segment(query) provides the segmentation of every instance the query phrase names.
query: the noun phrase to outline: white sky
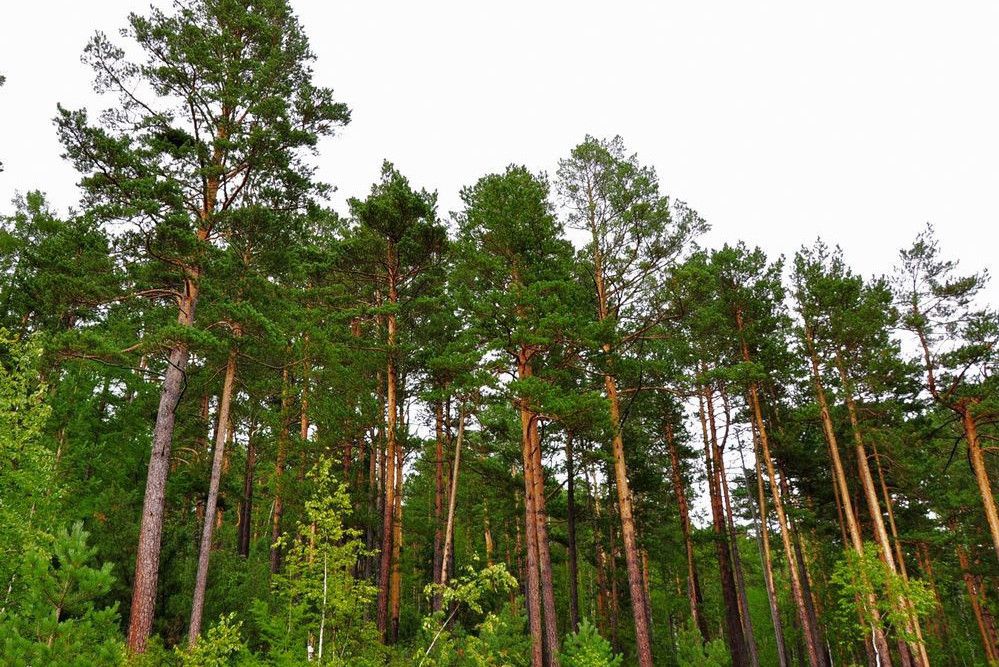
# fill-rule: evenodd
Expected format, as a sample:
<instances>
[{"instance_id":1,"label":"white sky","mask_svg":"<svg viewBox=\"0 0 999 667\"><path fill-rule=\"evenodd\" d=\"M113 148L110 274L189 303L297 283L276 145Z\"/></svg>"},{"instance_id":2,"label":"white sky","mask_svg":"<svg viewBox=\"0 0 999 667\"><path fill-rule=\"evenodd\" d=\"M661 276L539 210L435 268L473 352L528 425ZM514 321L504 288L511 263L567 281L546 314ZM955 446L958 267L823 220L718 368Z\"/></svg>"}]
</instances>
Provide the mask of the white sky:
<instances>
[{"instance_id":1,"label":"white sky","mask_svg":"<svg viewBox=\"0 0 999 667\"><path fill-rule=\"evenodd\" d=\"M558 160L588 132L600 136L620 134L643 161L656 167L666 190L693 205L714 225L709 244L741 239L784 254L820 235L843 246L849 259L863 273L889 270L897 252L927 220L936 224L947 254L963 257L966 269L990 266L999 234L999 92L995 69L999 59L999 4L982 2L766 3L554 2L332 2L293 0L318 55L317 78L352 107L354 122L322 148L322 177L338 186L337 208L347 196L364 194L387 156L416 184L440 191L442 213L458 208L458 188L513 161L553 173ZM61 208L75 203L75 172L63 160L51 121L57 100L70 107L100 108L90 89L91 74L78 60L83 47L95 28L114 33L130 10L144 11L149 3L125 0L5 2L0 14L0 70L9 80L0 91L0 212L17 190L44 189Z\"/></svg>"}]
</instances>

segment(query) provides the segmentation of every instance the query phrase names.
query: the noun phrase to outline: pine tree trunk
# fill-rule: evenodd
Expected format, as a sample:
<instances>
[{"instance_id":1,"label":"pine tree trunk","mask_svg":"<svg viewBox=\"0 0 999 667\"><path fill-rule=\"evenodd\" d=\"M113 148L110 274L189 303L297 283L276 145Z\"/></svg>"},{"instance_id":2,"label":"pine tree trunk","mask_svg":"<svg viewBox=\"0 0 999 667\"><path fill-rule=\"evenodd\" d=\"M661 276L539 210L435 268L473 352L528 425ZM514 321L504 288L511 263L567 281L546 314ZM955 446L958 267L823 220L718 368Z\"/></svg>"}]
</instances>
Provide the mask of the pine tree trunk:
<instances>
[{"instance_id":1,"label":"pine tree trunk","mask_svg":"<svg viewBox=\"0 0 999 667\"><path fill-rule=\"evenodd\" d=\"M771 489L772 497L780 531L792 585L792 594L803 631L809 663L813 667L819 667L824 665L822 650L816 639L816 632L806 606L797 558L792 545L789 522L786 516L777 480L772 456L769 450L769 441L763 420L755 383L751 383L749 388L753 415L760 438L761 451ZM744 346L744 360L749 361L748 352Z\"/></svg>"},{"instance_id":2,"label":"pine tree trunk","mask_svg":"<svg viewBox=\"0 0 999 667\"><path fill-rule=\"evenodd\" d=\"M254 479L256 460L256 434L257 424L253 423L249 430L247 446L247 455L244 474L243 496L240 511L238 543L238 554L246 559L249 555L252 532L252 518Z\"/></svg>"},{"instance_id":3,"label":"pine tree trunk","mask_svg":"<svg viewBox=\"0 0 999 667\"><path fill-rule=\"evenodd\" d=\"M723 472L714 453L717 448L714 425L711 390L708 386L703 386L703 394L699 394L699 412L705 449L705 463L708 476L709 495L712 514L715 547L719 570L725 614L725 634L732 660L733 667L743 667L749 664L746 652L746 644L735 581L732 569L732 561L723 506L720 476Z\"/></svg>"},{"instance_id":4,"label":"pine tree trunk","mask_svg":"<svg viewBox=\"0 0 999 667\"><path fill-rule=\"evenodd\" d=\"M573 448L573 433L569 431L566 435L565 450L566 463L567 519L567 554L570 626L573 633L578 630L579 622L578 568L577 557L576 530L575 479Z\"/></svg>"},{"instance_id":5,"label":"pine tree trunk","mask_svg":"<svg viewBox=\"0 0 999 667\"><path fill-rule=\"evenodd\" d=\"M291 396L290 391L289 369L286 364L282 371L281 423L277 441L277 448L274 477L274 495L271 531L270 564L270 571L273 575L281 569L281 550L278 544L282 529L281 523L283 512L283 504L284 490L283 486L290 429Z\"/></svg>"},{"instance_id":6,"label":"pine tree trunk","mask_svg":"<svg viewBox=\"0 0 999 667\"><path fill-rule=\"evenodd\" d=\"M542 626L541 597L538 560L537 520L535 498L535 486L533 478L533 458L531 452L530 422L532 418L525 405L521 402L520 411L522 431L521 438L525 491L524 499L525 513L525 565L527 572L525 592L532 643L531 660L532 667L544 667L544 636Z\"/></svg>"},{"instance_id":7,"label":"pine tree trunk","mask_svg":"<svg viewBox=\"0 0 999 667\"><path fill-rule=\"evenodd\" d=\"M969 558L962 544L957 544L956 549L959 564L970 602L979 630L988 665L999 660L999 646L996 641L995 628L989 623L983 598L984 598L980 577L971 572Z\"/></svg>"},{"instance_id":8,"label":"pine tree trunk","mask_svg":"<svg viewBox=\"0 0 999 667\"><path fill-rule=\"evenodd\" d=\"M969 459L983 503L983 508L997 558L999 560L999 515L988 475L984 454L977 431L977 422L973 411L973 404L967 402L960 405L958 411L962 421L966 441L968 445Z\"/></svg>"},{"instance_id":9,"label":"pine tree trunk","mask_svg":"<svg viewBox=\"0 0 999 667\"><path fill-rule=\"evenodd\" d=\"M384 500L382 509L383 521L380 560L380 571L377 601L377 628L383 640L388 641L388 629L392 570L396 483L395 478L395 466L397 442L396 422L397 418L397 393L398 371L395 361L396 330L397 324L395 312L391 311L386 316L387 330L386 401L386 443L384 468ZM387 253L388 279L388 299L390 304L394 306L398 300L394 273L391 267L396 266L394 246L389 242Z\"/></svg>"},{"instance_id":10,"label":"pine tree trunk","mask_svg":"<svg viewBox=\"0 0 999 667\"><path fill-rule=\"evenodd\" d=\"M535 502L536 506L538 561L546 652L546 664L555 667L559 666L559 637L553 585L553 578L548 535L545 484L537 415L532 415L530 426L531 452L533 459L533 468L532 477L535 487Z\"/></svg>"},{"instance_id":11,"label":"pine tree trunk","mask_svg":"<svg viewBox=\"0 0 999 667\"><path fill-rule=\"evenodd\" d=\"M839 488L839 497L843 505L843 512L851 545L856 553L862 556L864 552L863 541L841 458L835 431L820 374L817 355L814 346L811 331L806 324L806 343L808 348L814 388L819 405L821 422L829 450L833 468L834 484ZM875 621L872 627L872 647L877 657L875 659L880 665L891 666L891 653L883 630L880 626L880 618L875 594L871 591L866 600L867 606Z\"/></svg>"},{"instance_id":12,"label":"pine tree trunk","mask_svg":"<svg viewBox=\"0 0 999 667\"><path fill-rule=\"evenodd\" d=\"M494 544L489 517L488 503L484 499L483 506L483 532L486 557L486 566L491 568L494 564Z\"/></svg>"},{"instance_id":13,"label":"pine tree trunk","mask_svg":"<svg viewBox=\"0 0 999 667\"><path fill-rule=\"evenodd\" d=\"M885 564L892 573L898 574L899 570L887 532L882 514L878 496L868 462L868 458L859 423L851 382L840 354L836 352L835 364L839 374L854 441L859 476L875 537ZM921 658L926 653L921 640L921 630L910 601L903 597L899 603L909 611L906 626L906 633L916 637L916 641L907 642L899 638L899 651L903 666L914 665L926 665L928 661Z\"/></svg>"},{"instance_id":14,"label":"pine tree trunk","mask_svg":"<svg viewBox=\"0 0 999 667\"><path fill-rule=\"evenodd\" d=\"M437 577L442 586L448 584L448 569L445 564L450 560L453 547L454 524L461 450L463 444L465 415L463 409L459 413L459 419L457 435L455 442L454 460L452 465L448 508L446 520L446 526L443 539L442 556L441 560L442 564Z\"/></svg>"},{"instance_id":15,"label":"pine tree trunk","mask_svg":"<svg viewBox=\"0 0 999 667\"><path fill-rule=\"evenodd\" d=\"M187 383L185 371L190 353L185 342L177 342L171 349L162 387L153 435L151 456L148 468L138 541L128 635L128 650L133 653L144 653L154 617L167 480L170 467L170 454L177 407ZM179 310L178 325L185 327L192 327L198 296L198 271L185 278L185 287Z\"/></svg>"},{"instance_id":16,"label":"pine tree trunk","mask_svg":"<svg viewBox=\"0 0 999 667\"><path fill-rule=\"evenodd\" d=\"M709 405L709 414L712 418L712 428L715 435L713 446L716 464L721 485L726 523L726 529L730 546L730 551L732 562L733 577L736 589L747 657L750 665L757 667L759 663L754 630L750 616L742 563L738 542L738 536L735 528L728 484L727 473L722 451L717 438L717 433L714 429L713 407ZM727 401L723 390L719 390L726 405L727 411Z\"/></svg>"},{"instance_id":17,"label":"pine tree trunk","mask_svg":"<svg viewBox=\"0 0 999 667\"><path fill-rule=\"evenodd\" d=\"M443 544L442 522L443 518L444 486L443 464L444 452L444 426L443 401L437 401L434 406L435 422L435 475L434 508L434 542L433 583L442 584ZM432 611L440 611L441 605L441 597L439 593L435 593L432 598Z\"/></svg>"},{"instance_id":18,"label":"pine tree trunk","mask_svg":"<svg viewBox=\"0 0 999 667\"><path fill-rule=\"evenodd\" d=\"M758 434L754 426L752 426L756 480L756 506L750 501L753 511L759 539L760 554L771 617L780 667L788 667L788 657L775 583L768 524L768 514L765 489L758 451ZM744 471L747 493L749 493L750 485L748 473L740 444L740 457Z\"/></svg>"},{"instance_id":19,"label":"pine tree trunk","mask_svg":"<svg viewBox=\"0 0 999 667\"><path fill-rule=\"evenodd\" d=\"M237 358L236 348L232 347L229 351L219 409L212 466L196 574L188 639L190 647L195 644L200 634L213 534L225 447L228 437L230 410L236 372Z\"/></svg>"},{"instance_id":20,"label":"pine tree trunk","mask_svg":"<svg viewBox=\"0 0 999 667\"><path fill-rule=\"evenodd\" d=\"M622 431L619 400L616 381L612 375L606 373L604 377L605 388L610 408L615 486L617 491L618 508L621 524L621 535L624 548L630 595L632 600L632 612L635 625L636 654L640 667L654 667L649 624L643 601L643 590L641 569L629 482L628 483ZM605 346L605 352L610 352L609 346Z\"/></svg>"},{"instance_id":21,"label":"pine tree trunk","mask_svg":"<svg viewBox=\"0 0 999 667\"><path fill-rule=\"evenodd\" d=\"M390 638L393 643L397 642L401 607L401 556L403 544L403 508L402 504L403 484L403 452L401 447L397 445L396 449L395 496L395 504L393 526L393 545L390 602Z\"/></svg>"},{"instance_id":22,"label":"pine tree trunk","mask_svg":"<svg viewBox=\"0 0 999 667\"><path fill-rule=\"evenodd\" d=\"M703 641L708 641L709 637L707 623L702 610L703 602L695 556L686 490L682 475L679 456L675 440L673 425L667 422L665 429L665 435L670 457L672 483L677 501L682 533L684 541L687 566L687 592L692 618L699 629Z\"/></svg>"}]
</instances>

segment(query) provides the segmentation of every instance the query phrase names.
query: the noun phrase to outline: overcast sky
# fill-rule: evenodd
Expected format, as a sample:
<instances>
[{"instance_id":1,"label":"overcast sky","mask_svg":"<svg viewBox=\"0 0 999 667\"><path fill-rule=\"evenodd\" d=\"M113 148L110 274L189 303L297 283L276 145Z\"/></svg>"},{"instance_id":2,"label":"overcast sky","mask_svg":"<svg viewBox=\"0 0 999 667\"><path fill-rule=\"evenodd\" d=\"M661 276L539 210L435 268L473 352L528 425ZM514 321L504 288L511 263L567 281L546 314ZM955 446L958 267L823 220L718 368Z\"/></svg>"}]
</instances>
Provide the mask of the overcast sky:
<instances>
[{"instance_id":1,"label":"overcast sky","mask_svg":"<svg viewBox=\"0 0 999 667\"><path fill-rule=\"evenodd\" d=\"M698 209L713 227L708 244L744 239L773 253L788 253L819 235L843 246L850 261L865 274L889 270L899 249L928 221L935 223L947 254L963 257L966 269L988 267L997 248L999 214L999 3L810 3L520 2L333 2L293 0L317 53L316 76L352 108L353 122L321 148L321 175L339 188L334 204L366 192L387 157L417 185L440 191L442 213L457 208L459 188L514 161L549 173L583 134L622 135L631 150L657 169L666 191ZM0 212L17 190L43 189L60 208L76 202L76 173L63 160L51 121L57 106L101 108L78 56L96 28L114 34L130 11L144 11L149 3L124 0L6 2L0 13L0 71L9 79L0 92Z\"/></svg>"}]
</instances>

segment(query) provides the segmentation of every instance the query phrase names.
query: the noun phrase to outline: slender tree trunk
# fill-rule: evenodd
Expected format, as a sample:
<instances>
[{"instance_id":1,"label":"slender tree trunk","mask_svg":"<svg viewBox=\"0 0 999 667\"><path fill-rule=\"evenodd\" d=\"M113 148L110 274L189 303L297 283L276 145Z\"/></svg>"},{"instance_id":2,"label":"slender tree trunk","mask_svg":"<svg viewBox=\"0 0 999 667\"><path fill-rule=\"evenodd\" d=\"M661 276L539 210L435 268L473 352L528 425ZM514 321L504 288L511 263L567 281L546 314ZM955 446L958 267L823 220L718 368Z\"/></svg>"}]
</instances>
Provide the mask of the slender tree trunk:
<instances>
[{"instance_id":1,"label":"slender tree trunk","mask_svg":"<svg viewBox=\"0 0 999 667\"><path fill-rule=\"evenodd\" d=\"M963 400L956 403L950 403L943 399L937 388L933 360L926 332L920 328L917 332L923 353L927 378L927 385L930 393L938 403L945 405L960 416L968 448L969 458L982 501L983 507L997 559L999 559L999 511L992 491L982 448L977 433L977 424L972 409L976 401ZM914 304L913 315L921 316Z\"/></svg>"},{"instance_id":2,"label":"slender tree trunk","mask_svg":"<svg viewBox=\"0 0 999 667\"><path fill-rule=\"evenodd\" d=\"M281 551L278 541L281 536L284 492L283 487L290 427L291 396L288 364L282 370L281 427L278 435L274 477L274 498L271 531L270 564L270 571L273 575L281 569Z\"/></svg>"},{"instance_id":3,"label":"slender tree trunk","mask_svg":"<svg viewBox=\"0 0 999 667\"><path fill-rule=\"evenodd\" d=\"M195 644L200 634L214 526L225 447L228 438L229 418L237 364L237 349L233 346L229 351L219 409L212 466L196 575L188 639L190 647Z\"/></svg>"},{"instance_id":4,"label":"slender tree trunk","mask_svg":"<svg viewBox=\"0 0 999 667\"><path fill-rule=\"evenodd\" d=\"M973 410L973 404L967 402L961 404L958 409L962 422L965 438L968 445L969 459L982 500L987 524L989 528L996 556L999 560L999 515L988 475L983 449L980 442L977 430L977 423Z\"/></svg>"},{"instance_id":5,"label":"slender tree trunk","mask_svg":"<svg viewBox=\"0 0 999 667\"><path fill-rule=\"evenodd\" d=\"M393 529L393 546L390 600L390 638L393 643L397 642L401 607L401 555L403 543L403 512L402 499L404 478L403 473L403 450L397 443L396 452L396 461L395 484L396 484Z\"/></svg>"},{"instance_id":6,"label":"slender tree trunk","mask_svg":"<svg viewBox=\"0 0 999 667\"><path fill-rule=\"evenodd\" d=\"M996 642L995 635L995 629L991 627L985 611L984 598L980 577L971 572L969 558L963 545L957 543L956 548L959 564L970 602L979 630L987 661L990 665L994 662L999 661L999 647Z\"/></svg>"},{"instance_id":7,"label":"slender tree trunk","mask_svg":"<svg viewBox=\"0 0 999 667\"><path fill-rule=\"evenodd\" d=\"M673 425L667 421L665 428L666 440L669 452L671 467L671 479L677 501L682 533L684 541L687 565L687 592L692 618L699 629L703 641L707 641L709 637L707 623L702 610L703 602L695 556L695 552L692 539L692 532L685 484L682 475L680 460L675 440Z\"/></svg>"},{"instance_id":8,"label":"slender tree trunk","mask_svg":"<svg viewBox=\"0 0 999 667\"><path fill-rule=\"evenodd\" d=\"M530 425L531 451L533 462L532 480L535 486L536 519L538 523L537 530L537 543L539 554L538 562L543 614L543 625L546 647L546 664L557 667L559 663L559 635L557 627L557 615L554 595L553 580L548 533L544 473L541 451L541 444L537 416L533 414Z\"/></svg>"},{"instance_id":9,"label":"slender tree trunk","mask_svg":"<svg viewBox=\"0 0 999 667\"><path fill-rule=\"evenodd\" d=\"M738 544L738 535L735 528L728 484L727 473L722 451L716 435L713 439L713 448L724 501L724 509L732 562L733 577L736 589L747 655L750 665L757 667L759 663L754 630L750 615L741 557ZM709 414L712 418L712 430L716 434L713 416L713 407L709 405ZM723 390L719 390L722 394L723 400L727 402Z\"/></svg>"},{"instance_id":10,"label":"slender tree trunk","mask_svg":"<svg viewBox=\"0 0 999 667\"><path fill-rule=\"evenodd\" d=\"M654 667L649 626L644 599L641 568L624 448L619 399L616 378L609 372L604 375L605 391L609 405L615 485L617 490L618 512L621 522L621 532L624 549L630 594L633 602L632 611L635 627L636 656L640 667ZM595 238L594 276L597 298L598 319L602 322L610 316L603 264L598 242ZM604 343L603 352L609 356L612 350L610 343Z\"/></svg>"},{"instance_id":11,"label":"slender tree trunk","mask_svg":"<svg viewBox=\"0 0 999 667\"><path fill-rule=\"evenodd\" d=\"M758 441L758 434L754 425L752 429L754 448L753 452L755 464L756 482L756 506L751 502L759 540L758 542L768 600L780 667L788 667L788 658L774 577L771 548L769 536L767 502L757 445ZM747 494L750 488L750 482L741 446L739 452L744 472Z\"/></svg>"},{"instance_id":12,"label":"slender tree trunk","mask_svg":"<svg viewBox=\"0 0 999 667\"><path fill-rule=\"evenodd\" d=\"M605 388L610 407L611 426L613 430L612 444L615 484L618 500L618 511L621 522L621 533L625 556L635 629L636 654L640 667L653 667L653 661L649 623L643 602L643 590L641 569L629 482L628 482L621 424L620 408L616 380L611 374L605 374L604 378ZM605 352L610 352L609 346L605 346Z\"/></svg>"},{"instance_id":13,"label":"slender tree trunk","mask_svg":"<svg viewBox=\"0 0 999 667\"><path fill-rule=\"evenodd\" d=\"M793 519L789 518L789 526L791 538L800 575L802 593L805 603L805 608L810 620L810 624L815 634L815 642L820 652L820 657L824 662L828 658L822 633L822 627L818 613L818 604L811 586L810 567L803 544L803 539L795 525ZM787 480L787 476L779 462L777 466L778 481L782 497L790 499L792 495Z\"/></svg>"},{"instance_id":14,"label":"slender tree trunk","mask_svg":"<svg viewBox=\"0 0 999 667\"><path fill-rule=\"evenodd\" d=\"M483 531L486 556L486 566L491 568L494 564L494 545L489 516L488 504L484 499L483 506Z\"/></svg>"},{"instance_id":15,"label":"slender tree trunk","mask_svg":"<svg viewBox=\"0 0 999 667\"><path fill-rule=\"evenodd\" d=\"M769 450L769 441L763 420L755 383L750 383L751 406L759 435L762 455L768 476L773 500L792 585L792 593L802 627L810 666L818 667L824 664L821 647L816 640L816 632L806 606L797 559L792 544L789 522L785 513L783 503L778 485L772 456ZM748 351L744 344L744 358L748 362Z\"/></svg>"},{"instance_id":16,"label":"slender tree trunk","mask_svg":"<svg viewBox=\"0 0 999 667\"><path fill-rule=\"evenodd\" d=\"M398 380L395 356L396 352L397 322L395 312L391 311L386 315L387 329L386 404L386 438L383 516L379 585L377 599L377 628L384 642L388 640L388 624L392 567L395 507L395 465L397 442L396 422L397 418L397 384ZM394 245L389 243L387 252L388 280L388 301L394 306L398 301L398 297L394 272L391 267L396 266Z\"/></svg>"},{"instance_id":17,"label":"slender tree trunk","mask_svg":"<svg viewBox=\"0 0 999 667\"><path fill-rule=\"evenodd\" d=\"M929 546L926 541L922 541L917 544L916 554L919 566L923 572L926 580L930 585L934 595L936 610L936 621L934 624L935 635L944 643L949 633L945 610L933 570L932 561L929 550Z\"/></svg>"},{"instance_id":18,"label":"slender tree trunk","mask_svg":"<svg viewBox=\"0 0 999 667\"><path fill-rule=\"evenodd\" d=\"M578 567L577 558L576 527L575 478L573 447L574 435L569 431L566 435L565 450L567 486L567 552L570 626L573 632L578 631L579 621Z\"/></svg>"},{"instance_id":19,"label":"slender tree trunk","mask_svg":"<svg viewBox=\"0 0 999 667\"><path fill-rule=\"evenodd\" d=\"M176 342L170 351L153 432L151 457L148 468L137 552L128 635L128 650L133 653L144 653L154 616L167 478L170 467L170 452L177 408L186 386L186 368L190 353L185 342ZM196 265L184 266L183 292L179 300L177 323L182 327L193 327L196 306L199 298L202 269ZM211 228L211 217L215 210L220 182L218 176L211 176L204 182L203 207L199 212L199 225L195 236L199 243L205 243ZM211 161L216 167L222 158L217 149ZM220 129L220 138L225 139L227 131Z\"/></svg>"},{"instance_id":20,"label":"slender tree trunk","mask_svg":"<svg viewBox=\"0 0 999 667\"><path fill-rule=\"evenodd\" d=\"M257 424L253 423L250 427L248 436L246 461L244 475L243 497L240 510L238 545L238 554L245 558L249 556L252 531L252 516L254 481L256 458L256 436Z\"/></svg>"},{"instance_id":21,"label":"slender tree trunk","mask_svg":"<svg viewBox=\"0 0 999 667\"><path fill-rule=\"evenodd\" d=\"M453 546L454 523L457 498L457 488L459 476L460 458L464 435L464 426L465 418L463 407L459 412L458 429L454 447L454 458L451 473L449 499L442 551L441 566L440 570L437 574L439 582L445 586L448 582L448 569L446 564L450 558Z\"/></svg>"},{"instance_id":22,"label":"slender tree trunk","mask_svg":"<svg viewBox=\"0 0 999 667\"><path fill-rule=\"evenodd\" d=\"M719 458L714 454L717 447L715 440L711 389L705 384L699 397L699 412L705 448L705 462L708 475L709 494L712 513L715 546L720 576L725 614L725 634L734 667L743 667L750 663L746 651L746 644L734 575L732 571L732 561L723 506L720 475L724 474L718 462Z\"/></svg>"},{"instance_id":23,"label":"slender tree trunk","mask_svg":"<svg viewBox=\"0 0 999 667\"><path fill-rule=\"evenodd\" d=\"M818 361L810 328L806 325L805 337L809 353L813 384L820 409L820 416L824 434L828 446L833 467L834 483L839 487L839 497L843 505L843 511L851 544L857 555L863 555L864 549L859 524L849 489L827 400L819 371ZM872 590L867 597L866 602L868 609L875 621L872 625L872 647L875 653L875 661L882 665L891 666L890 650L880 622L876 596Z\"/></svg>"},{"instance_id":24,"label":"slender tree trunk","mask_svg":"<svg viewBox=\"0 0 999 667\"><path fill-rule=\"evenodd\" d=\"M596 602L597 608L597 624L601 634L606 635L609 629L609 609L608 598L607 561L606 552L603 546L602 539L600 492L598 486L596 474L589 465L583 468L588 477L588 496L594 517L594 524L592 532L596 568L597 590Z\"/></svg>"},{"instance_id":25,"label":"slender tree trunk","mask_svg":"<svg viewBox=\"0 0 999 667\"><path fill-rule=\"evenodd\" d=\"M443 401L437 401L434 406L435 420L435 481L434 504L434 544L433 583L438 584L443 582L442 565L444 561L442 544L443 536L442 530L444 491L443 459L444 455L444 426ZM432 607L434 611L439 611L441 607L441 597L439 593L434 593L432 600Z\"/></svg>"},{"instance_id":26,"label":"slender tree trunk","mask_svg":"<svg viewBox=\"0 0 999 667\"><path fill-rule=\"evenodd\" d=\"M835 356L835 364L841 380L843 393L852 430L861 485L869 511L873 531L883 559L890 572L898 574L899 570L884 522L859 423L855 401L852 392L852 385L841 356L838 351ZM926 665L928 661L922 658L925 654L920 627L910 601L903 597L900 602L908 612L906 633L916 637L915 641L908 642L899 639L899 650L903 665L913 664Z\"/></svg>"}]
</instances>

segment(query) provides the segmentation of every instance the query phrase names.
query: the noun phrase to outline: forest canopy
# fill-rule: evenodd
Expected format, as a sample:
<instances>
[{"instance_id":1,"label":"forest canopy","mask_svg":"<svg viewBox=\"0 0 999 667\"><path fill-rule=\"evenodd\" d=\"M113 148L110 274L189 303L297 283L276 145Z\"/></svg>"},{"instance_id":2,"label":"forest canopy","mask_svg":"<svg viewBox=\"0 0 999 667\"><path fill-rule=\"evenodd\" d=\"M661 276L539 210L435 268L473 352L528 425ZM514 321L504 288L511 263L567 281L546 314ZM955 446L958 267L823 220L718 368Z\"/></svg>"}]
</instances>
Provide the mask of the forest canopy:
<instances>
[{"instance_id":1,"label":"forest canopy","mask_svg":"<svg viewBox=\"0 0 999 667\"><path fill-rule=\"evenodd\" d=\"M56 136L79 177L80 201L68 212L51 206L40 182L0 213L0 650L4 665L365 665L587 667L674 665L999 665L999 512L993 488L999 472L998 311L982 298L988 271L969 271L939 243L931 225L884 260L884 275L862 276L832 239L805 239L793 257L774 256L737 239L713 248L703 241L710 224L619 137L582 136L548 175L514 163L495 173L468 175L457 212L442 213L432 184L415 184L387 158L371 190L338 214L318 173L322 139L350 130L351 108L312 71L316 56L287 0L187 0L129 16L121 33L96 32L82 53L105 109L54 109Z\"/></svg>"}]
</instances>

